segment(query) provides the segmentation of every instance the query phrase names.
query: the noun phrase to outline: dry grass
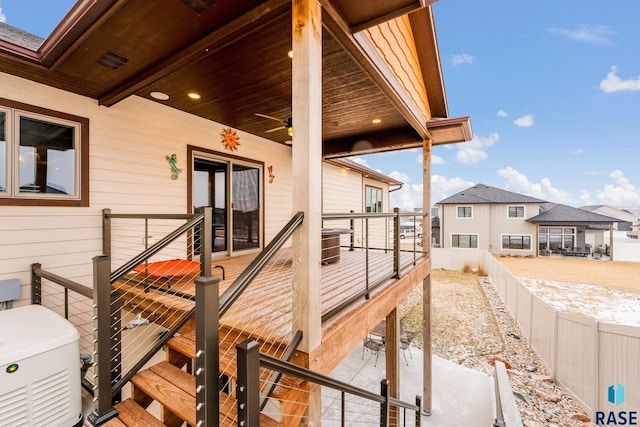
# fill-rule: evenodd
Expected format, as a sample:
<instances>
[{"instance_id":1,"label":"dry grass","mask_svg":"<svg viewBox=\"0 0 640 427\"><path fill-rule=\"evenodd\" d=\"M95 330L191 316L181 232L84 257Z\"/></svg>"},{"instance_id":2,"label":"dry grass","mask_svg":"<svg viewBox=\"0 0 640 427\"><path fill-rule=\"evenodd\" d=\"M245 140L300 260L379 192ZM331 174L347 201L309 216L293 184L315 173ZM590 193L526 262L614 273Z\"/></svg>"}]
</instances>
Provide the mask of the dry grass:
<instances>
[{"instance_id":1,"label":"dry grass","mask_svg":"<svg viewBox=\"0 0 640 427\"><path fill-rule=\"evenodd\" d=\"M631 292L640 292L640 263L615 262L578 258L530 258L508 257L497 257L498 261L517 277L522 277L569 283L575 283L597 285L613 289Z\"/></svg>"}]
</instances>

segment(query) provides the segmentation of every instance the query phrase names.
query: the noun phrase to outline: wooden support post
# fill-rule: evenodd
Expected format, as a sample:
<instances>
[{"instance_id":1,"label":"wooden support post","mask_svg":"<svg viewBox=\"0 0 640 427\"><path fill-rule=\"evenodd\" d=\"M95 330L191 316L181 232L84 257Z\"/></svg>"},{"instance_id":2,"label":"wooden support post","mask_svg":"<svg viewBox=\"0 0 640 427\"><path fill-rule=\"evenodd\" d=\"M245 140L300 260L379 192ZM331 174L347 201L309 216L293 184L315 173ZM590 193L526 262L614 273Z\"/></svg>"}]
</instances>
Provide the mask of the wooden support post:
<instances>
[{"instance_id":1,"label":"wooden support post","mask_svg":"<svg viewBox=\"0 0 640 427\"><path fill-rule=\"evenodd\" d=\"M293 246L295 253L293 260L293 331L300 330L304 335L299 349L310 356L304 365L313 370L318 370L322 362L316 351L321 343L321 308L320 304L321 260L322 130L322 28L321 9L318 0L293 0L292 5L292 78L292 117L294 125L292 144L293 212L304 212L304 222L293 235ZM320 426L320 386L311 390L307 415L310 423Z\"/></svg>"},{"instance_id":2,"label":"wooden support post","mask_svg":"<svg viewBox=\"0 0 640 427\"><path fill-rule=\"evenodd\" d=\"M429 275L423 279L423 413L426 415L431 415L432 409L432 372L431 331L431 271ZM430 257L431 229L431 217L430 213L431 207L431 156L432 144L431 140L423 140L423 211L426 224L423 222L423 249Z\"/></svg>"},{"instance_id":3,"label":"wooden support post","mask_svg":"<svg viewBox=\"0 0 640 427\"><path fill-rule=\"evenodd\" d=\"M399 335L400 325L399 318L396 307L386 316L385 346L386 378L388 381L388 392L390 397L399 399L400 395L400 388L399 349L400 333ZM389 415L391 425L399 425L399 412L397 407L392 407Z\"/></svg>"}]
</instances>

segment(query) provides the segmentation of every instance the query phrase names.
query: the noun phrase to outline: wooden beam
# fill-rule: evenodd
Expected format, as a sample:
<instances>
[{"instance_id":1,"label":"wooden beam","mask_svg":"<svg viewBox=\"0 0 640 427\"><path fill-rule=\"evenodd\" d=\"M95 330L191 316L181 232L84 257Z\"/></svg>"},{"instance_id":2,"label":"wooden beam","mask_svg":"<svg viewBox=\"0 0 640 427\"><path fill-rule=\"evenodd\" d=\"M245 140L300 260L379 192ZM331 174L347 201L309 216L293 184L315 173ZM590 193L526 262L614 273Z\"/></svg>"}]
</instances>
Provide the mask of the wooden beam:
<instances>
[{"instance_id":1,"label":"wooden beam","mask_svg":"<svg viewBox=\"0 0 640 427\"><path fill-rule=\"evenodd\" d=\"M269 0L252 9L238 18L232 21L194 43L190 46L156 64L148 69L141 72L133 79L105 94L99 100L100 105L111 106L133 94L153 82L170 74L196 59L200 59L204 56L213 54L231 43L258 31L273 20L281 16L290 6L292 2L285 0Z\"/></svg>"},{"instance_id":2,"label":"wooden beam","mask_svg":"<svg viewBox=\"0 0 640 427\"><path fill-rule=\"evenodd\" d=\"M354 35L346 22L329 0L322 0L323 23L324 27L370 78L373 83L379 88L422 139L430 137L426 125L426 119L421 115L416 107L408 104L403 96L401 86L386 64L379 57L375 58L370 57L371 49L364 48Z\"/></svg>"},{"instance_id":3,"label":"wooden beam","mask_svg":"<svg viewBox=\"0 0 640 427\"><path fill-rule=\"evenodd\" d=\"M399 346L400 336L399 331L400 321L396 306L386 317L385 346L385 360L386 366L385 377L389 382L389 397L400 398L400 389ZM390 416L390 425L399 425L399 413L397 408L392 408Z\"/></svg>"},{"instance_id":4,"label":"wooden beam","mask_svg":"<svg viewBox=\"0 0 640 427\"><path fill-rule=\"evenodd\" d=\"M423 413L430 415L432 410L432 377L431 320L431 271L423 280L423 373ZM430 140L423 141L423 233L422 241L423 245L423 250L427 251L429 259L431 254L431 217L430 213L431 209L431 156L432 146Z\"/></svg>"},{"instance_id":5,"label":"wooden beam","mask_svg":"<svg viewBox=\"0 0 640 427\"><path fill-rule=\"evenodd\" d=\"M326 159L357 155L377 153L402 149L422 147L422 139L412 127L408 127L394 129L373 133L324 141L323 146L323 157Z\"/></svg>"}]
</instances>

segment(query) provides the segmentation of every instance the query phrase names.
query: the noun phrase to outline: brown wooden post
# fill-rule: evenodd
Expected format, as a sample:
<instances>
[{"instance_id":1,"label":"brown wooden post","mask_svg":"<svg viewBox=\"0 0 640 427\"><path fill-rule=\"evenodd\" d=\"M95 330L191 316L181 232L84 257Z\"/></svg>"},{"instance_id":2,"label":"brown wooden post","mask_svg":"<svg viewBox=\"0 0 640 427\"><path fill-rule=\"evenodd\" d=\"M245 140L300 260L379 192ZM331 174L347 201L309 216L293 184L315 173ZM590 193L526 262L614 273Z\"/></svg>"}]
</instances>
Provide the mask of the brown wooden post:
<instances>
[{"instance_id":1,"label":"brown wooden post","mask_svg":"<svg viewBox=\"0 0 640 427\"><path fill-rule=\"evenodd\" d=\"M385 346L386 378L388 381L388 392L390 397L399 399L400 393L399 346L400 337L399 330L400 323L396 307L386 316ZM391 425L399 425L399 413L397 407L392 407L389 415Z\"/></svg>"},{"instance_id":2,"label":"brown wooden post","mask_svg":"<svg viewBox=\"0 0 640 427\"><path fill-rule=\"evenodd\" d=\"M423 402L423 413L426 415L431 415L432 409L432 367L431 336L431 273L429 270L429 275L423 279ZM423 223L423 250L427 251L429 258L431 253L430 247L431 237L431 220L430 216L431 202L431 156L432 144L431 140L423 140L423 210L428 214L425 216L426 224Z\"/></svg>"},{"instance_id":3,"label":"brown wooden post","mask_svg":"<svg viewBox=\"0 0 640 427\"><path fill-rule=\"evenodd\" d=\"M292 141L293 212L304 212L304 221L293 236L293 245L296 255L293 259L293 329L302 331L303 335L300 350L310 356L304 366L316 371L322 362L317 354L321 341L320 271L321 261L321 253L322 137L322 29L321 8L318 0L293 0L292 5L292 116L294 127ZM307 413L309 422L320 426L320 388L316 387L310 392Z\"/></svg>"}]
</instances>

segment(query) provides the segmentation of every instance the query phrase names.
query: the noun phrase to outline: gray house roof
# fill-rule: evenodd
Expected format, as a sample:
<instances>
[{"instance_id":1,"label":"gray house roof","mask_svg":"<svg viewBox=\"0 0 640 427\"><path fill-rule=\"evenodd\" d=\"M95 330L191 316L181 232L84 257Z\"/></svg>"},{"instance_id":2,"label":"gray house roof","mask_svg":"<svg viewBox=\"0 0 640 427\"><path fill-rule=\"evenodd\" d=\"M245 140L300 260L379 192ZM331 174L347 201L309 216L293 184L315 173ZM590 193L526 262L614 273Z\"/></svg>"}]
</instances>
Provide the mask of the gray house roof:
<instances>
[{"instance_id":1,"label":"gray house roof","mask_svg":"<svg viewBox=\"0 0 640 427\"><path fill-rule=\"evenodd\" d=\"M477 184L456 194L442 200L437 204L502 204L525 203L545 203L546 201L532 197L504 190L482 184Z\"/></svg>"},{"instance_id":2,"label":"gray house roof","mask_svg":"<svg viewBox=\"0 0 640 427\"><path fill-rule=\"evenodd\" d=\"M7 41L16 45L36 52L42 44L44 39L29 33L1 22L0 23L0 39Z\"/></svg>"},{"instance_id":3,"label":"gray house roof","mask_svg":"<svg viewBox=\"0 0 640 427\"><path fill-rule=\"evenodd\" d=\"M529 222L536 224L611 224L619 220L608 216L598 214L584 209L576 208L560 204L550 203L541 204L541 214L528 219Z\"/></svg>"}]
</instances>

